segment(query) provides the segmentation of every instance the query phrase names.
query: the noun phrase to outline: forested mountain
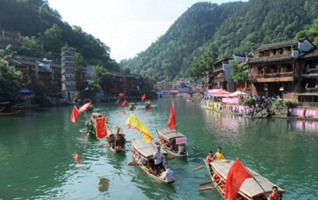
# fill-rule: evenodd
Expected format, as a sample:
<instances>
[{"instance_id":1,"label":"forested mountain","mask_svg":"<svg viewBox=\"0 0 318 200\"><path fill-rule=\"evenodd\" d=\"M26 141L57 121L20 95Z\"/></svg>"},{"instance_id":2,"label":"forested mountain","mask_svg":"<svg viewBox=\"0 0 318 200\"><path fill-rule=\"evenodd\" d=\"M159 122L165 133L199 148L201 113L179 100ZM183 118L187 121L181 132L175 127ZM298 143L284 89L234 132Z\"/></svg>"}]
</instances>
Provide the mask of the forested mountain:
<instances>
[{"instance_id":1,"label":"forested mountain","mask_svg":"<svg viewBox=\"0 0 318 200\"><path fill-rule=\"evenodd\" d=\"M212 50L222 58L237 53L243 54L248 51L248 52L262 44L287 40L294 38L298 32L308 27L318 15L318 0L250 0L247 2L235 2L218 5L209 3L197 3L187 10L170 28L165 35L162 36L145 51L138 54L134 59L121 61L121 66L131 68L132 72L138 73L152 77L158 80L171 80L184 75L187 69L191 66L191 62L200 58L204 51L208 50Z\"/></svg>"},{"instance_id":2,"label":"forested mountain","mask_svg":"<svg viewBox=\"0 0 318 200\"><path fill-rule=\"evenodd\" d=\"M164 79L169 80L174 79L180 72L183 73L191 63L191 61L203 51L202 47L211 39L213 34L226 18L237 9L238 9L244 4L239 2L240 3L223 4L219 7L217 4L205 3L199 3L195 4L184 13L171 27L166 34L159 38L157 42L152 44L147 50L141 53L135 58L131 60L121 61L123 66L131 68L133 72L142 74L160 80Z\"/></svg>"},{"instance_id":3,"label":"forested mountain","mask_svg":"<svg viewBox=\"0 0 318 200\"><path fill-rule=\"evenodd\" d=\"M109 53L110 49L98 39L87 33L83 32L81 28L77 26L72 27L67 22L63 22L61 17L58 12L49 7L47 0L0 0L0 29L10 32L19 32L21 35L21 39L19 43L14 45L14 50L21 54L31 56L44 56L51 59L60 59L60 51L66 42L85 58L89 63L95 65L100 64L111 70L118 70L117 63L111 59ZM1 44L0 49L5 47L6 44Z\"/></svg>"},{"instance_id":4,"label":"forested mountain","mask_svg":"<svg viewBox=\"0 0 318 200\"><path fill-rule=\"evenodd\" d=\"M313 24L308 27L304 30L300 31L297 35L297 38L302 38L306 37L307 38L311 41L314 43L312 44L318 45L318 16L317 18Z\"/></svg>"}]
</instances>

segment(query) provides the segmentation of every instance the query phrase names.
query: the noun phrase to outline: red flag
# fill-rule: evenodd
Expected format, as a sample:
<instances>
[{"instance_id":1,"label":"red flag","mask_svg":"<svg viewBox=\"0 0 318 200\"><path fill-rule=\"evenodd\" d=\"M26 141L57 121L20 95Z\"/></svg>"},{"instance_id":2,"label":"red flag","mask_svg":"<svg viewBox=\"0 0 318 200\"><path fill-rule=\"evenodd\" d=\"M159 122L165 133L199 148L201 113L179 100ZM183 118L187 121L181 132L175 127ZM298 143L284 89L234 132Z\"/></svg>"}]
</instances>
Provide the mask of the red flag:
<instances>
[{"instance_id":1,"label":"red flag","mask_svg":"<svg viewBox=\"0 0 318 200\"><path fill-rule=\"evenodd\" d=\"M124 93L119 93L120 98L121 97L124 97Z\"/></svg>"},{"instance_id":2,"label":"red flag","mask_svg":"<svg viewBox=\"0 0 318 200\"><path fill-rule=\"evenodd\" d=\"M80 113L86 111L89 107L91 104L91 102L90 102L88 103L87 103L80 107L79 111Z\"/></svg>"},{"instance_id":3,"label":"red flag","mask_svg":"<svg viewBox=\"0 0 318 200\"><path fill-rule=\"evenodd\" d=\"M245 179L253 177L251 175L243 165L240 160L236 160L231 167L228 173L227 178L225 192L225 199L230 200L234 200L241 186L245 180Z\"/></svg>"},{"instance_id":4,"label":"red flag","mask_svg":"<svg viewBox=\"0 0 318 200\"><path fill-rule=\"evenodd\" d=\"M95 120L95 124L96 136L98 139L102 139L107 136L106 123L106 118L104 117L100 118L96 118Z\"/></svg>"},{"instance_id":5,"label":"red flag","mask_svg":"<svg viewBox=\"0 0 318 200\"><path fill-rule=\"evenodd\" d=\"M77 108L75 107L77 106L74 106L72 111L71 116L70 118L73 123L76 123L78 119L78 115L80 114Z\"/></svg>"},{"instance_id":6,"label":"red flag","mask_svg":"<svg viewBox=\"0 0 318 200\"><path fill-rule=\"evenodd\" d=\"M124 100L122 104L121 103L121 107L125 107L127 102L127 100Z\"/></svg>"},{"instance_id":7,"label":"red flag","mask_svg":"<svg viewBox=\"0 0 318 200\"><path fill-rule=\"evenodd\" d=\"M141 98L142 101L145 101L146 97L146 95L144 93L143 96Z\"/></svg>"},{"instance_id":8,"label":"red flag","mask_svg":"<svg viewBox=\"0 0 318 200\"><path fill-rule=\"evenodd\" d=\"M167 124L170 130L174 129L176 125L176 119L175 114L173 101L171 101L171 105L170 114L168 122L168 124Z\"/></svg>"}]
</instances>

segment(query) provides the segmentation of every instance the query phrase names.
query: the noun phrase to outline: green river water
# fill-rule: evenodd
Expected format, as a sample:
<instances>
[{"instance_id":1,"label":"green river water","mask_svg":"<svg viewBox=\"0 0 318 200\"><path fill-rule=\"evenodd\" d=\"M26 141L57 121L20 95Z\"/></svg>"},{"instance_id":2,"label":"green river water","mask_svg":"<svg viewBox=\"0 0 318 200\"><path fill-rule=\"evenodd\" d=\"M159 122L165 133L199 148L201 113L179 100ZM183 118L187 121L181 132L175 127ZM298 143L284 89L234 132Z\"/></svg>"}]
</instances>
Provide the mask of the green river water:
<instances>
[{"instance_id":1,"label":"green river water","mask_svg":"<svg viewBox=\"0 0 318 200\"><path fill-rule=\"evenodd\" d=\"M234 159L238 158L247 166L281 187L286 191L284 197L289 200L300 199L318 199L318 139L317 122L294 121L279 119L251 119L217 113L212 111L204 110L199 107L199 100L193 103L186 102L184 98L174 98L178 130L187 135L190 158L184 159L175 159L170 162L170 167L175 172L176 182L172 185L160 184L151 178L137 166L130 166L126 165L133 159L130 150L124 154L116 154L108 149L99 147L105 140L100 141L89 138L79 130L84 127L84 120L90 118L89 113L81 114L78 123L74 124L69 120L72 107L46 108L26 112L17 117L0 117L0 200L23 199L81 199L85 200L108 199L131 200L158 199L198 200L202 199L221 200L222 198L216 190L198 192L199 184L210 179L205 168L196 172L191 171L200 165L210 150L215 151L218 146L222 146L227 159ZM108 118L108 125L116 125L123 126L129 114L134 113L156 138L156 129L166 128L167 121L170 109L170 99L164 98L153 102L151 111L146 111L141 103L137 105L136 110L122 112L115 103L101 104L94 105L95 109L105 112ZM109 189L105 192L98 191L99 178L105 178L109 184ZM141 138L138 132L126 129L126 139ZM76 164L72 156L74 152L80 154L81 164ZM130 149L130 143L126 147Z\"/></svg>"}]
</instances>

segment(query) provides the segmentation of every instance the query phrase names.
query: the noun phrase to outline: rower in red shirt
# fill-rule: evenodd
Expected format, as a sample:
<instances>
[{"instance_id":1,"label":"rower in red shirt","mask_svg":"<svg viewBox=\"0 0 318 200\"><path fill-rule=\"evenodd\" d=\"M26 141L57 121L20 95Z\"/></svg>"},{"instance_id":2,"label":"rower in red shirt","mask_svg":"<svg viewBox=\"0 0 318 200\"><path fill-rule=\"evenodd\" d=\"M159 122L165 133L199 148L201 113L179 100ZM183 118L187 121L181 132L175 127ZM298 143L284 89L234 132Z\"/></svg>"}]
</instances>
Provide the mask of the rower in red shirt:
<instances>
[{"instance_id":1,"label":"rower in red shirt","mask_svg":"<svg viewBox=\"0 0 318 200\"><path fill-rule=\"evenodd\" d=\"M281 200L280 196L278 192L278 187L277 186L273 186L272 188L272 192L267 199L268 200Z\"/></svg>"},{"instance_id":2,"label":"rower in red shirt","mask_svg":"<svg viewBox=\"0 0 318 200\"><path fill-rule=\"evenodd\" d=\"M210 151L206 159L206 162L209 163L213 162L213 153L214 152Z\"/></svg>"}]
</instances>

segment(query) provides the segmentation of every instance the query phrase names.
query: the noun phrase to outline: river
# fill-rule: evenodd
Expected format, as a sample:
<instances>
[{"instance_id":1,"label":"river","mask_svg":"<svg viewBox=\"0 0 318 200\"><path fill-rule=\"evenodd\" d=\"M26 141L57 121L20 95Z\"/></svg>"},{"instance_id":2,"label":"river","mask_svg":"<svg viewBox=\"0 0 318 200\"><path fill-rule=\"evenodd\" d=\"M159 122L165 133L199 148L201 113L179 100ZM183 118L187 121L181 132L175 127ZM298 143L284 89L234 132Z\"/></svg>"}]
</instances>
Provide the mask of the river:
<instances>
[{"instance_id":1,"label":"river","mask_svg":"<svg viewBox=\"0 0 318 200\"><path fill-rule=\"evenodd\" d=\"M91 200L102 199L137 199L165 199L196 200L205 199L222 200L217 190L198 192L199 184L210 179L205 168L196 172L191 171L200 165L210 150L215 152L218 146L222 146L227 159L233 159L239 158L244 165L259 173L285 190L284 199L318 199L318 141L317 122L309 122L278 119L251 119L223 114L212 111L204 110L199 107L199 99L191 104L181 97L174 99L178 130L186 135L188 139L188 148L190 156L188 159L173 159L169 165L174 172L177 180L173 185L166 185L156 182L142 171L139 167L126 165L133 159L130 150L123 154L116 154L106 148L99 147L105 140L100 141L89 138L79 130L84 127L84 121L90 117L88 112L80 115L78 123L74 124L69 120L72 107L42 108L14 117L0 117L0 199L78 199ZM156 138L156 129L166 128L170 107L170 99L165 98L153 101L151 111L146 111L140 102L135 111L122 111L116 103L98 104L94 105L95 109L106 113L108 120L108 125L124 126L126 120L130 113L134 113ZM127 139L141 138L139 133L125 128ZM106 185L106 191L100 192L98 187L101 177ZM77 164L71 155L75 153L79 154L81 163ZM127 148L131 149L128 143Z\"/></svg>"}]
</instances>

